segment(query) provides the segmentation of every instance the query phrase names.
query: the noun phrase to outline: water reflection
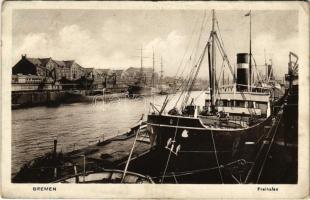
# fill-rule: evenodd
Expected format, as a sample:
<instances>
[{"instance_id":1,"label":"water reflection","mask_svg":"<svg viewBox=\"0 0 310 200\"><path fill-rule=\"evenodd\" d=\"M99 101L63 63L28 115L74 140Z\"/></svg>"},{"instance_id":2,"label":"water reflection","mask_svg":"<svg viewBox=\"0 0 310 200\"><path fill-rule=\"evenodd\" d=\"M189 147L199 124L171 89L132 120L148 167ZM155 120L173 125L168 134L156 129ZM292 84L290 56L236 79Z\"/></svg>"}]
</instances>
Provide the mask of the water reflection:
<instances>
[{"instance_id":1,"label":"water reflection","mask_svg":"<svg viewBox=\"0 0 310 200\"><path fill-rule=\"evenodd\" d=\"M99 101L95 104L91 104L79 103L50 108L44 107L40 107L16 110L12 110L12 174L16 173L23 164L36 157L43 155L53 149L53 139L58 139L58 151L64 152L83 147L96 142L104 136L106 138L112 137L118 134L126 131L136 123L143 113L147 115L151 108L150 102L159 107L164 100L165 96L157 96L155 97L133 99L121 99L104 103ZM196 98L198 102L203 103L201 92L195 92L191 95ZM177 98L177 94L168 105L167 108L173 107Z\"/></svg>"}]
</instances>

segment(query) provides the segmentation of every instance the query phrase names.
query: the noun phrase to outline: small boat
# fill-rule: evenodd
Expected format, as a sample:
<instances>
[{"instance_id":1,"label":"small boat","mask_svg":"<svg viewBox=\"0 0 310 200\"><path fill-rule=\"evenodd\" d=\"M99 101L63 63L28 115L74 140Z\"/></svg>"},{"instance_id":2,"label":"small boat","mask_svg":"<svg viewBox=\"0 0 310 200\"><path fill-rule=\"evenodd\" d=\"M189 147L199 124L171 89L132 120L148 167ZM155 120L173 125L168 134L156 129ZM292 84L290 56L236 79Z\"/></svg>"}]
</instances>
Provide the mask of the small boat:
<instances>
[{"instance_id":1,"label":"small boat","mask_svg":"<svg viewBox=\"0 0 310 200\"><path fill-rule=\"evenodd\" d=\"M124 171L115 169L103 169L102 171L82 173L63 178L52 183L78 183L82 184L103 183L116 183L137 184L152 184L154 183L151 177L146 176L136 173L127 171L123 179Z\"/></svg>"}]
</instances>

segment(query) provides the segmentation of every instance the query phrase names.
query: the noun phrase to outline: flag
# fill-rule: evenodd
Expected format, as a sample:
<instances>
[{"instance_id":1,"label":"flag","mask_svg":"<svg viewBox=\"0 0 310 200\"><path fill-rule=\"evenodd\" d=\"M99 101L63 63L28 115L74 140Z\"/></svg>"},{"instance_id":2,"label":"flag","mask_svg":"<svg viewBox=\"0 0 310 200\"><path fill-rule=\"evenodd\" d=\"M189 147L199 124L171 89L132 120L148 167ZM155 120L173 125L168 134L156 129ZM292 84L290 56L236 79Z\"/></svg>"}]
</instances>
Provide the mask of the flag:
<instances>
[{"instance_id":1,"label":"flag","mask_svg":"<svg viewBox=\"0 0 310 200\"><path fill-rule=\"evenodd\" d=\"M250 11L243 16L250 16L251 15L251 11Z\"/></svg>"}]
</instances>

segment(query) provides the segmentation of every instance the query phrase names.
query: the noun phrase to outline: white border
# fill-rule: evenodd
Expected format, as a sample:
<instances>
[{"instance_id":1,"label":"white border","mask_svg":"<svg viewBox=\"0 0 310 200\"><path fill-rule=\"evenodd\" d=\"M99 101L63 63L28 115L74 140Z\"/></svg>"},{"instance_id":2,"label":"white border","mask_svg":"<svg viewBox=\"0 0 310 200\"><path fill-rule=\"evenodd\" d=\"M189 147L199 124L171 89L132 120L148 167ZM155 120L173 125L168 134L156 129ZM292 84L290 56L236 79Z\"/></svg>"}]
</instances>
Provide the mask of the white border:
<instances>
[{"instance_id":1,"label":"white border","mask_svg":"<svg viewBox=\"0 0 310 200\"><path fill-rule=\"evenodd\" d=\"M309 194L309 8L307 2L87 2L78 1L52 2L30 2L4 2L2 10L2 69L2 88L1 92L2 98L2 140L1 173L2 193L3 197L10 198L162 198L182 198L186 199L201 198L292 198L306 198ZM12 11L15 9L66 9L64 8L77 9L187 9L203 9L230 10L299 10L299 41L295 41L302 51L299 54L299 85L300 89L299 98L299 151L298 184L286 185L259 185L261 188L267 186L280 188L278 192L257 192L258 185L214 185L210 184L204 185L172 185L168 184L160 185L121 185L99 184L84 185L44 184L11 184L11 97L10 93L11 89L11 66L13 66L12 59ZM57 192L32 192L32 186L48 186L57 186Z\"/></svg>"}]
</instances>

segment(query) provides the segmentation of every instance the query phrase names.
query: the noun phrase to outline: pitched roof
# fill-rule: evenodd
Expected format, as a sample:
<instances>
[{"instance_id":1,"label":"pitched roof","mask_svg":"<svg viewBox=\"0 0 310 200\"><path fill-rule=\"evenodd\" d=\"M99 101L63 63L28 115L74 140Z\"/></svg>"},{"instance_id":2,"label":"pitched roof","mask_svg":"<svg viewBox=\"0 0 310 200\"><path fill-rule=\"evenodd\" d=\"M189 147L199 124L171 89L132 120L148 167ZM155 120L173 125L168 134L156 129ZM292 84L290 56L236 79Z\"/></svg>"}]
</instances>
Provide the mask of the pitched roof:
<instances>
[{"instance_id":1,"label":"pitched roof","mask_svg":"<svg viewBox=\"0 0 310 200\"><path fill-rule=\"evenodd\" d=\"M66 63L64 61L60 61L56 60L53 59L54 62L60 67L66 67Z\"/></svg>"},{"instance_id":2,"label":"pitched roof","mask_svg":"<svg viewBox=\"0 0 310 200\"><path fill-rule=\"evenodd\" d=\"M39 58L27 58L29 57L25 58L31 63L32 63L32 64L37 66L42 65L42 64Z\"/></svg>"},{"instance_id":3,"label":"pitched roof","mask_svg":"<svg viewBox=\"0 0 310 200\"><path fill-rule=\"evenodd\" d=\"M67 61L63 61L63 62L65 65L65 67L70 68L71 68L72 64L73 66L74 60L69 60Z\"/></svg>"},{"instance_id":4,"label":"pitched roof","mask_svg":"<svg viewBox=\"0 0 310 200\"><path fill-rule=\"evenodd\" d=\"M122 73L125 71L120 69L118 70L113 70L113 74L114 73L119 76L123 74Z\"/></svg>"},{"instance_id":5,"label":"pitched roof","mask_svg":"<svg viewBox=\"0 0 310 200\"><path fill-rule=\"evenodd\" d=\"M46 66L46 64L52 59L50 58L39 58L39 60L40 60L42 65L45 66Z\"/></svg>"},{"instance_id":6,"label":"pitched roof","mask_svg":"<svg viewBox=\"0 0 310 200\"><path fill-rule=\"evenodd\" d=\"M85 68L81 66L81 65L74 61L73 61L72 65L74 63L79 67L85 69Z\"/></svg>"},{"instance_id":7,"label":"pitched roof","mask_svg":"<svg viewBox=\"0 0 310 200\"><path fill-rule=\"evenodd\" d=\"M112 69L95 69L98 74L107 74L112 71L110 70Z\"/></svg>"},{"instance_id":8,"label":"pitched roof","mask_svg":"<svg viewBox=\"0 0 310 200\"><path fill-rule=\"evenodd\" d=\"M83 68L86 74L88 74L88 75L95 72L94 69L95 68Z\"/></svg>"},{"instance_id":9,"label":"pitched roof","mask_svg":"<svg viewBox=\"0 0 310 200\"><path fill-rule=\"evenodd\" d=\"M118 70L113 70L113 72L123 72L125 70L121 69L116 69Z\"/></svg>"},{"instance_id":10,"label":"pitched roof","mask_svg":"<svg viewBox=\"0 0 310 200\"><path fill-rule=\"evenodd\" d=\"M90 72L94 71L94 68L85 68L84 67L85 71Z\"/></svg>"}]
</instances>

